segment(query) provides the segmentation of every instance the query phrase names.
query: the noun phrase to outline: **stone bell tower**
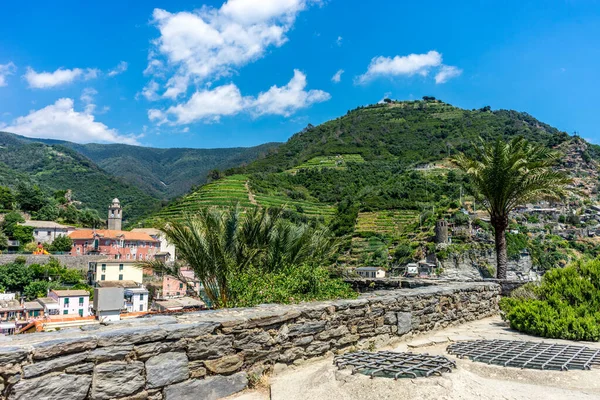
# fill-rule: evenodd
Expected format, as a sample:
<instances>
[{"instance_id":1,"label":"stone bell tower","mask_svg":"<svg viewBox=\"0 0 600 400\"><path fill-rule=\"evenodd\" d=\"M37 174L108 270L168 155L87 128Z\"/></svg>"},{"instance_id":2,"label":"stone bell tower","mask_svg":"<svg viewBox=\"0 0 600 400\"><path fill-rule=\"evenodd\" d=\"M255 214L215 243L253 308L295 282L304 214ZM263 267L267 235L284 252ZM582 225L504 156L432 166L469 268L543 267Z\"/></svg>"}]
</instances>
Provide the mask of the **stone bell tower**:
<instances>
[{"instance_id":1,"label":"stone bell tower","mask_svg":"<svg viewBox=\"0 0 600 400\"><path fill-rule=\"evenodd\" d=\"M108 215L108 230L122 230L122 209L119 201L116 197L112 202L113 203L109 206Z\"/></svg>"}]
</instances>

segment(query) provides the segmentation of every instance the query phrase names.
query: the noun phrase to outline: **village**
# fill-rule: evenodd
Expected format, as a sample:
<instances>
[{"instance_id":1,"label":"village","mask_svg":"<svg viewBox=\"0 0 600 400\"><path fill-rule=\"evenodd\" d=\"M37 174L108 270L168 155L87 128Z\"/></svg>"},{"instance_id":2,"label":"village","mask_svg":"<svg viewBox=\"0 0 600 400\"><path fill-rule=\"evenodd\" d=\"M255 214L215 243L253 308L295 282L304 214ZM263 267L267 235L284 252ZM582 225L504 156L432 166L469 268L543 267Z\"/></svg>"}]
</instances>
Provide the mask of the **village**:
<instances>
[{"instance_id":1,"label":"village","mask_svg":"<svg viewBox=\"0 0 600 400\"><path fill-rule=\"evenodd\" d=\"M191 269L185 267L181 268L179 277L156 273L151 269L138 266L143 261L160 261L172 264L175 260L175 247L168 243L163 233L155 228L139 228L128 231L122 230L122 206L116 197L108 208L107 229L74 228L51 221L25 221L22 225L33 227L33 234L38 247L34 255L52 257L42 246L48 245L61 236L68 236L72 241L72 250L66 255L79 263L87 261L86 281L93 289L92 293L84 289L49 290L46 296L28 302L20 293L0 293L0 334L8 335L41 331L51 331L140 317L149 314L194 311L206 308L205 302L201 299L202 287Z\"/></svg>"}]
</instances>

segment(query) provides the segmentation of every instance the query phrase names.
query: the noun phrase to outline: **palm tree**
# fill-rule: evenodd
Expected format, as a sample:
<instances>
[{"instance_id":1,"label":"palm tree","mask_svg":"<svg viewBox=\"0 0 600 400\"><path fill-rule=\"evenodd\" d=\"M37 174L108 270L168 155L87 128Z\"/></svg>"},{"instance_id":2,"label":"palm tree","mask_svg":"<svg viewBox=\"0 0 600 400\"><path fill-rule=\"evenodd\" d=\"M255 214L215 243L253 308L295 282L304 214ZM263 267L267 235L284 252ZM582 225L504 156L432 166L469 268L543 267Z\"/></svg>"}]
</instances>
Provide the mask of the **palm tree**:
<instances>
[{"instance_id":1,"label":"palm tree","mask_svg":"<svg viewBox=\"0 0 600 400\"><path fill-rule=\"evenodd\" d=\"M542 199L558 199L564 196L566 185L572 181L567 175L552 168L560 154L545 147L530 143L520 137L506 143L498 138L494 143L482 144L475 147L476 156L472 158L464 154L456 156L452 161L469 176L476 196L483 204L490 216L490 220L495 232L495 242L497 262L497 279L506 279L507 267L507 257L505 232L509 223L509 213L517 206Z\"/></svg>"},{"instance_id":2,"label":"palm tree","mask_svg":"<svg viewBox=\"0 0 600 400\"><path fill-rule=\"evenodd\" d=\"M335 242L325 228L313 228L306 225L296 225L282 218L282 211L278 209L250 209L243 213L237 206L226 210L212 208L202 210L194 216L187 216L181 221L175 221L164 225L162 229L170 243L174 244L177 250L178 262L170 265L155 261L140 264L140 268L151 268L156 272L175 276L182 280L181 268L183 264L190 267L199 281L203 284L206 295L214 308L226 307L230 300L230 283L238 273L251 266L270 272L286 266L293 266L306 263L317 264L327 259L335 251Z\"/></svg>"}]
</instances>

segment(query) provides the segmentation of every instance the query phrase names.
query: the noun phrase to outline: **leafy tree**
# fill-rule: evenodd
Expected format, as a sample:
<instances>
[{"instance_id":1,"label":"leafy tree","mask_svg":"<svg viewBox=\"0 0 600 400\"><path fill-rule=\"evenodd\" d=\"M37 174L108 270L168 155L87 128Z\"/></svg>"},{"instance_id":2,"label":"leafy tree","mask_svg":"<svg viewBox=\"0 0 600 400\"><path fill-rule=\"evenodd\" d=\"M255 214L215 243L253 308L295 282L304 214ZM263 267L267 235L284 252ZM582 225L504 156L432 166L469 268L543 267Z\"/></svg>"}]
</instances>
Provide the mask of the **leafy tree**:
<instances>
[{"instance_id":1,"label":"leafy tree","mask_svg":"<svg viewBox=\"0 0 600 400\"><path fill-rule=\"evenodd\" d=\"M40 208L37 212L34 213L34 217L36 220L47 221L55 221L59 216L59 209L55 204L49 203Z\"/></svg>"},{"instance_id":2,"label":"leafy tree","mask_svg":"<svg viewBox=\"0 0 600 400\"><path fill-rule=\"evenodd\" d=\"M34 238L33 237L33 232L34 228L29 226L18 225L13 228L12 238L19 241L21 247L22 247L29 243L33 242Z\"/></svg>"},{"instance_id":3,"label":"leafy tree","mask_svg":"<svg viewBox=\"0 0 600 400\"><path fill-rule=\"evenodd\" d=\"M4 232L0 231L0 250L4 250L4 249L8 248L8 238Z\"/></svg>"},{"instance_id":4,"label":"leafy tree","mask_svg":"<svg viewBox=\"0 0 600 400\"><path fill-rule=\"evenodd\" d=\"M99 215L97 211L92 209L87 208L82 210L79 214L77 219L83 226L93 228L98 228L102 226L103 222Z\"/></svg>"},{"instance_id":5,"label":"leafy tree","mask_svg":"<svg viewBox=\"0 0 600 400\"><path fill-rule=\"evenodd\" d=\"M543 198L554 199L559 198L565 194L565 187L571 180L562 172L553 171L552 167L558 158L559 154L539 145L531 144L522 138L516 138L509 142L505 142L498 138L495 142L475 146L476 156L472 158L464 154L459 155L453 159L454 163L468 175L472 183L474 193L483 204L490 216L490 222L494 228L497 262L497 278L506 280L507 264L507 248L505 234L509 222L508 217L510 212L517 206Z\"/></svg>"},{"instance_id":6,"label":"leafy tree","mask_svg":"<svg viewBox=\"0 0 600 400\"><path fill-rule=\"evenodd\" d=\"M14 195L10 189L10 188L4 186L0 186L0 209L7 210L12 210L14 207L15 199Z\"/></svg>"},{"instance_id":7,"label":"leafy tree","mask_svg":"<svg viewBox=\"0 0 600 400\"><path fill-rule=\"evenodd\" d=\"M58 289L62 286L57 282L39 280L28 283L23 289L23 295L29 300L34 300L34 299L47 296L49 290L54 289Z\"/></svg>"},{"instance_id":8,"label":"leafy tree","mask_svg":"<svg viewBox=\"0 0 600 400\"><path fill-rule=\"evenodd\" d=\"M54 240L50 246L50 250L56 252L67 252L71 251L73 245L73 241L72 240L69 236L65 235L58 235Z\"/></svg>"},{"instance_id":9,"label":"leafy tree","mask_svg":"<svg viewBox=\"0 0 600 400\"><path fill-rule=\"evenodd\" d=\"M79 211L73 204L67 206L67 207L60 210L60 218L61 218L67 223L75 224L79 222Z\"/></svg>"},{"instance_id":10,"label":"leafy tree","mask_svg":"<svg viewBox=\"0 0 600 400\"><path fill-rule=\"evenodd\" d=\"M0 287L1 287L10 292L15 292L23 290L24 287L32 281L32 274L28 267L23 263L19 262L15 262L2 265L0 265Z\"/></svg>"},{"instance_id":11,"label":"leafy tree","mask_svg":"<svg viewBox=\"0 0 600 400\"><path fill-rule=\"evenodd\" d=\"M13 237L15 228L21 223L25 222L25 221L21 214L15 211L6 214L2 223L2 229L8 237Z\"/></svg>"},{"instance_id":12,"label":"leafy tree","mask_svg":"<svg viewBox=\"0 0 600 400\"><path fill-rule=\"evenodd\" d=\"M35 185L31 185L24 183L19 183L17 188L17 192L16 199L20 206L23 211L31 212L35 212L41 209L47 202L46 196L39 186Z\"/></svg>"},{"instance_id":13,"label":"leafy tree","mask_svg":"<svg viewBox=\"0 0 600 400\"><path fill-rule=\"evenodd\" d=\"M223 211L212 209L204 209L195 216L189 216L181 222L175 221L167 223L163 229L169 241L177 247L179 261L189 265L193 270L197 279L202 282L209 300L215 308L229 306L233 300L231 290L232 281L236 279L246 270L253 268L264 273L275 273L283 268L293 268L305 264L315 266L320 264L331 256L335 248L335 243L325 229L311 228L306 225L296 225L281 218L282 210L252 209L243 214L238 207ZM170 267L156 262L141 264L163 273L179 276L181 264Z\"/></svg>"}]
</instances>

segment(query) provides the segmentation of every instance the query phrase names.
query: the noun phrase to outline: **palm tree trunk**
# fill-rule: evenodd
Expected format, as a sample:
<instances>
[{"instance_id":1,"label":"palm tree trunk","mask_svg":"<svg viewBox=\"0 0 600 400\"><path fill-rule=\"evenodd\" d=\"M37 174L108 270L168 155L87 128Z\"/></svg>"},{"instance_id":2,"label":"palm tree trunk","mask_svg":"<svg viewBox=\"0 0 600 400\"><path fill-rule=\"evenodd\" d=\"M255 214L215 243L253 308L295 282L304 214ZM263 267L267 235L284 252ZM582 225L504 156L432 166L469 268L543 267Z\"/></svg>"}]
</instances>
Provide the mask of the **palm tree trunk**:
<instances>
[{"instance_id":1,"label":"palm tree trunk","mask_svg":"<svg viewBox=\"0 0 600 400\"><path fill-rule=\"evenodd\" d=\"M495 242L497 265L497 279L506 279L507 275L507 246L506 241L505 232L508 226L508 217L504 216L491 217L491 222L495 232Z\"/></svg>"}]
</instances>

